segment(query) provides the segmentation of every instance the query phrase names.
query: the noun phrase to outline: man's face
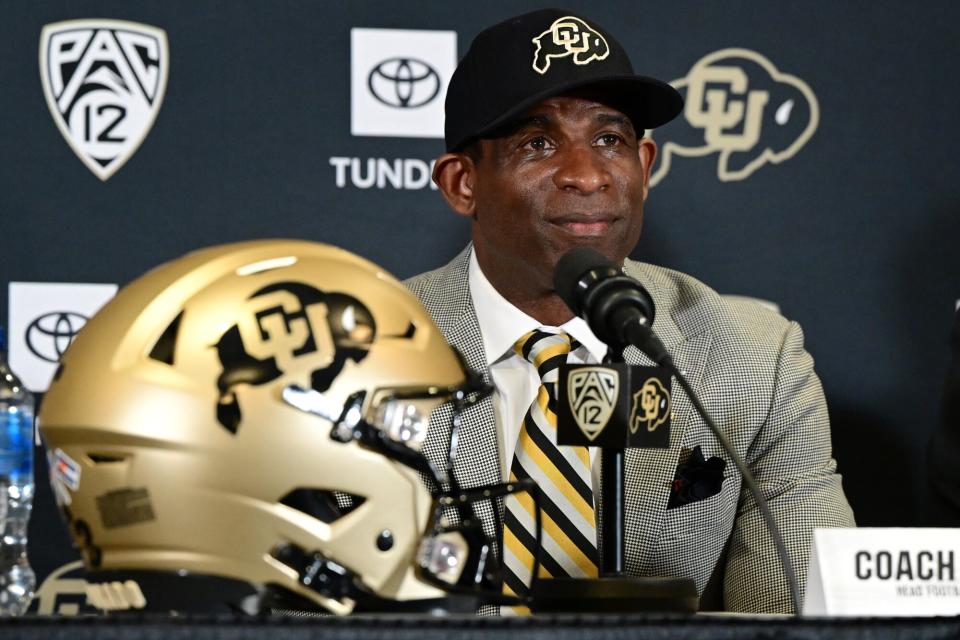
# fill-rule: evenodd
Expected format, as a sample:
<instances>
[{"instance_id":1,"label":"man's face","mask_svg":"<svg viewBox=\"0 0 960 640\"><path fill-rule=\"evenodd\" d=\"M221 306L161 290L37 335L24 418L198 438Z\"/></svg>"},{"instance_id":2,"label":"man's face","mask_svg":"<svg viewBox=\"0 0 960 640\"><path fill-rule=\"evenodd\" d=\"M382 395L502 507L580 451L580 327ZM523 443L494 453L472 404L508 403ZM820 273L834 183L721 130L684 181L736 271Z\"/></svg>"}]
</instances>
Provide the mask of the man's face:
<instances>
[{"instance_id":1,"label":"man's face","mask_svg":"<svg viewBox=\"0 0 960 640\"><path fill-rule=\"evenodd\" d=\"M619 265L639 240L650 169L657 149L651 140L638 138L631 122L622 112L586 97L561 96L548 99L531 109L510 132L499 138L480 140L480 155L472 177L473 237L478 259L487 277L506 295L511 286L526 289L528 294L551 290L555 264L565 252L577 246L591 246Z\"/></svg>"}]
</instances>

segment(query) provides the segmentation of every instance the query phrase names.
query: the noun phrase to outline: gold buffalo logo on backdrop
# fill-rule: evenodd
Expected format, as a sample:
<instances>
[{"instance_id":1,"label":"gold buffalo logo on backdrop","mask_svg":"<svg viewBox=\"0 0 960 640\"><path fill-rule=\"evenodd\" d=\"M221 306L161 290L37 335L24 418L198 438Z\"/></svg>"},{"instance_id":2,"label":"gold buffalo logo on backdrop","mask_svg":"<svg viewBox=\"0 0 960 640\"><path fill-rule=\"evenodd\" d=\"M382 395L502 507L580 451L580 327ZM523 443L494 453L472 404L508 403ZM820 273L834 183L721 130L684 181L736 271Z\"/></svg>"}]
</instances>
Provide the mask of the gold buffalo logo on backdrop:
<instances>
[{"instance_id":1,"label":"gold buffalo logo on backdrop","mask_svg":"<svg viewBox=\"0 0 960 640\"><path fill-rule=\"evenodd\" d=\"M703 157L718 153L717 176L723 182L744 180L766 163L778 164L794 156L814 134L819 122L819 106L815 95L807 83L795 76L781 72L770 60L755 51L739 48L729 48L709 54L695 64L686 77L670 83L685 95L684 116L655 132L661 144L661 159L651 178L651 185L657 185L670 170L674 156Z\"/></svg>"},{"instance_id":2,"label":"gold buffalo logo on backdrop","mask_svg":"<svg viewBox=\"0 0 960 640\"><path fill-rule=\"evenodd\" d=\"M585 65L595 60L604 60L609 54L609 47L604 37L582 20L573 16L565 16L554 21L548 29L531 40L536 46L533 63L533 69L542 75L549 70L552 58L560 58L571 56L575 65Z\"/></svg>"},{"instance_id":3,"label":"gold buffalo logo on backdrop","mask_svg":"<svg viewBox=\"0 0 960 640\"><path fill-rule=\"evenodd\" d=\"M631 433L636 433L641 426L645 426L647 432L654 432L660 425L664 424L670 415L671 407L671 400L670 393L658 378L652 377L645 382L639 391L634 394L629 423Z\"/></svg>"},{"instance_id":4,"label":"gold buffalo logo on backdrop","mask_svg":"<svg viewBox=\"0 0 960 640\"><path fill-rule=\"evenodd\" d=\"M604 367L580 367L570 373L567 381L569 404L574 420L587 438L592 441L602 433L614 411L619 393L619 378L616 373Z\"/></svg>"}]
</instances>

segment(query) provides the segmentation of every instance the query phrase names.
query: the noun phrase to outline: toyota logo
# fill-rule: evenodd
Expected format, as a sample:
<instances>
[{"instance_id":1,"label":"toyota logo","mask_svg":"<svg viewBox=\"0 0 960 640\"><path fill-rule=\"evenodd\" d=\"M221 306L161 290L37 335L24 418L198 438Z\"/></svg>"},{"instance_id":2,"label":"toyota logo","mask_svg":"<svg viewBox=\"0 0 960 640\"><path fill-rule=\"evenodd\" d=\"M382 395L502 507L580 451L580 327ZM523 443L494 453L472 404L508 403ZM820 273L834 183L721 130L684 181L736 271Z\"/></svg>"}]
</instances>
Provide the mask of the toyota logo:
<instances>
[{"instance_id":1,"label":"toyota logo","mask_svg":"<svg viewBox=\"0 0 960 640\"><path fill-rule=\"evenodd\" d=\"M78 313L66 311L58 311L45 314L33 320L27 328L25 334L25 342L30 352L40 359L48 362L55 363L59 362L60 358L73 341L76 335L89 319Z\"/></svg>"},{"instance_id":2,"label":"toyota logo","mask_svg":"<svg viewBox=\"0 0 960 640\"><path fill-rule=\"evenodd\" d=\"M373 68L368 77L368 87L372 95L381 103L396 108L416 108L427 104L437 97L441 89L441 81L438 73L428 64L420 60L412 58L392 58L383 61Z\"/></svg>"}]
</instances>

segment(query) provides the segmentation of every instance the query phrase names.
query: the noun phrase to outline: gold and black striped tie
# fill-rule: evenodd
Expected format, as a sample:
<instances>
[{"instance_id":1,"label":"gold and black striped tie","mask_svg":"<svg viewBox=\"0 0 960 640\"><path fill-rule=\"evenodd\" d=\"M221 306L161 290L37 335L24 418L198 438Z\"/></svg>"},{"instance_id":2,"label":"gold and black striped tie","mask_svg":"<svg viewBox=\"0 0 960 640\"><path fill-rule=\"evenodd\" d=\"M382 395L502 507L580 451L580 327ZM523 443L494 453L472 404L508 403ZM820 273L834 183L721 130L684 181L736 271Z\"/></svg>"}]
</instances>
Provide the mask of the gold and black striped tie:
<instances>
[{"instance_id":1,"label":"gold and black striped tie","mask_svg":"<svg viewBox=\"0 0 960 640\"><path fill-rule=\"evenodd\" d=\"M570 338L565 334L534 330L521 337L514 346L515 351L537 368L541 381L537 396L524 417L510 471L510 481L530 477L540 486L543 511L540 578L576 577L596 577L598 573L595 518L589 454L586 447L556 445L556 390L560 367L571 350ZM534 501L528 493L518 493L506 497L504 507L503 554L504 558L504 593L525 596L530 586L536 542Z\"/></svg>"}]
</instances>

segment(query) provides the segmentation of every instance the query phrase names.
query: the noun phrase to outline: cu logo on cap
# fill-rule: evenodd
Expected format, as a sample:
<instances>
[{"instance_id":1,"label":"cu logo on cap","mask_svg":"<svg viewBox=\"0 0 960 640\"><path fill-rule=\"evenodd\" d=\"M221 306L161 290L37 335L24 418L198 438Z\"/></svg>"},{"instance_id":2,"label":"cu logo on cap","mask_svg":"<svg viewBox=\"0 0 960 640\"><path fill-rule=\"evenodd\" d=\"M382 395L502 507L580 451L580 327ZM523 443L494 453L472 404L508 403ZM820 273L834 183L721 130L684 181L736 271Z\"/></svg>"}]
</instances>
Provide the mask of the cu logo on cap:
<instances>
[{"instance_id":1,"label":"cu logo on cap","mask_svg":"<svg viewBox=\"0 0 960 640\"><path fill-rule=\"evenodd\" d=\"M602 61L609 56L609 45L601 34L582 20L573 16L565 16L554 21L550 27L532 40L536 47L534 54L533 69L543 76L551 67L551 59L571 56L575 65L585 65L595 60Z\"/></svg>"},{"instance_id":2,"label":"cu logo on cap","mask_svg":"<svg viewBox=\"0 0 960 640\"><path fill-rule=\"evenodd\" d=\"M66 311L56 311L38 317L29 324L25 333L26 346L33 355L42 360L53 363L57 363L63 354L72 343L77 334L86 323L88 318L78 313Z\"/></svg>"},{"instance_id":3,"label":"cu logo on cap","mask_svg":"<svg viewBox=\"0 0 960 640\"><path fill-rule=\"evenodd\" d=\"M412 58L391 58L381 62L373 68L368 76L367 84L372 96L384 105L401 109L422 107L435 99L440 92L441 82L439 75L431 66L420 60Z\"/></svg>"}]
</instances>

